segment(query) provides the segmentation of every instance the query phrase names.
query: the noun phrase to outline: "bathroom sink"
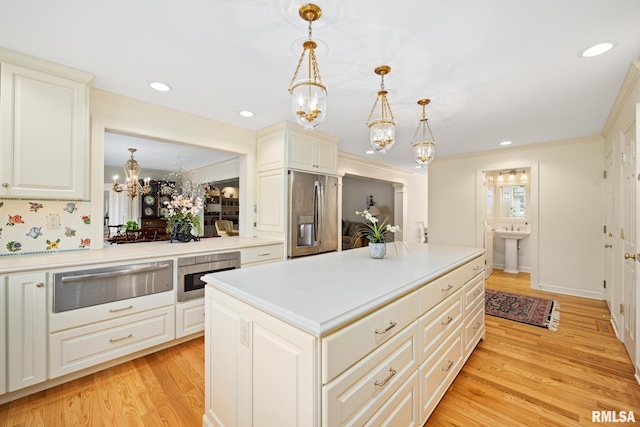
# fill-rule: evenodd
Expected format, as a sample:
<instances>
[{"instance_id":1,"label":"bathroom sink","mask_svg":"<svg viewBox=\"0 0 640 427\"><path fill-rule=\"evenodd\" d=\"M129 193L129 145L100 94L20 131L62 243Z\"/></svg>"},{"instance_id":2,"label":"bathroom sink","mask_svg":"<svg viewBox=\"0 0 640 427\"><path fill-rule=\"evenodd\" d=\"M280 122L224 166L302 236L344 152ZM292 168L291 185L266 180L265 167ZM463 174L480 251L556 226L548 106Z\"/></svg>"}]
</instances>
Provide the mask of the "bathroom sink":
<instances>
[{"instance_id":1,"label":"bathroom sink","mask_svg":"<svg viewBox=\"0 0 640 427\"><path fill-rule=\"evenodd\" d=\"M499 230L495 229L493 233L497 236L505 239L505 262L504 273L519 273L518 264L518 241L530 235L530 231L508 230Z\"/></svg>"},{"instance_id":2,"label":"bathroom sink","mask_svg":"<svg viewBox=\"0 0 640 427\"><path fill-rule=\"evenodd\" d=\"M530 235L529 231L504 230L495 230L494 233L499 237L506 239L514 239L518 240L526 237Z\"/></svg>"}]
</instances>

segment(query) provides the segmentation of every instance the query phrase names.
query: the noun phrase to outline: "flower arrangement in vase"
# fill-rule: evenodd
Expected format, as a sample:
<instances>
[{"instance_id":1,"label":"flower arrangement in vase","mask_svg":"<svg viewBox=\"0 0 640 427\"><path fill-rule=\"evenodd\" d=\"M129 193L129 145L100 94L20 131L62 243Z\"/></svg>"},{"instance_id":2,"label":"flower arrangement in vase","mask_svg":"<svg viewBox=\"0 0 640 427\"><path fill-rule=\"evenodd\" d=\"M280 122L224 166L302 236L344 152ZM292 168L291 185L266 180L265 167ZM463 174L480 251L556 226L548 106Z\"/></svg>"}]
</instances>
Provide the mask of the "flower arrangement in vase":
<instances>
[{"instance_id":1,"label":"flower arrangement in vase","mask_svg":"<svg viewBox=\"0 0 640 427\"><path fill-rule=\"evenodd\" d=\"M167 207L167 211L164 216L167 220L167 232L171 237L171 243L174 239L180 241L187 242L191 240L199 240L199 238L191 233L192 229L195 229L198 235L202 235L202 229L200 219L198 215L202 207L202 200L200 197L186 196L182 194L174 194L170 201L163 202Z\"/></svg>"},{"instance_id":2,"label":"flower arrangement in vase","mask_svg":"<svg viewBox=\"0 0 640 427\"><path fill-rule=\"evenodd\" d=\"M363 211L355 211L356 215L364 217L368 222L364 222L364 227L359 228L352 237L352 246L355 241L361 237L366 237L369 241L369 248L371 257L377 259L383 258L386 254L386 243L392 239L393 235L397 232L402 232L399 226L388 224L388 218L386 218L381 222L367 210Z\"/></svg>"}]
</instances>

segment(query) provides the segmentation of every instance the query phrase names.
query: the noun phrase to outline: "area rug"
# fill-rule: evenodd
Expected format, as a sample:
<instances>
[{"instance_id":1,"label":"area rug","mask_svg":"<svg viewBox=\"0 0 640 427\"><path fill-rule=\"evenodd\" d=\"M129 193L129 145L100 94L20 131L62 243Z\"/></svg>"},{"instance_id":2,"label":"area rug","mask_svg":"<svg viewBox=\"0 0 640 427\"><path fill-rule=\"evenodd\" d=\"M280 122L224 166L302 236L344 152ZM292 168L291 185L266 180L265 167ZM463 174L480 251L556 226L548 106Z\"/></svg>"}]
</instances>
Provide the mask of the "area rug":
<instances>
[{"instance_id":1,"label":"area rug","mask_svg":"<svg viewBox=\"0 0 640 427\"><path fill-rule=\"evenodd\" d=\"M485 313L494 316L537 326L547 328L553 331L557 331L559 325L560 315L558 309L560 305L557 301L541 298L515 294L491 290L486 290L485 295Z\"/></svg>"}]
</instances>

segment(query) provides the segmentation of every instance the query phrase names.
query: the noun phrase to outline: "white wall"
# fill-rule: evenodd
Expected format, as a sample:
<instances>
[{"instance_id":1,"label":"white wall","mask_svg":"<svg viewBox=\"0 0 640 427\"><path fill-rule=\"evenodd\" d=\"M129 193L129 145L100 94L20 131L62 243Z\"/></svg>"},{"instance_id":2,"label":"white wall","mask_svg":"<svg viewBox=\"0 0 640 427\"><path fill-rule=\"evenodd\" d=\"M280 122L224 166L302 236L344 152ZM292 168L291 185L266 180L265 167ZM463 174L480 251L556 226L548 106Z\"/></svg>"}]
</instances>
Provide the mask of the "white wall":
<instances>
[{"instance_id":1,"label":"white wall","mask_svg":"<svg viewBox=\"0 0 640 427\"><path fill-rule=\"evenodd\" d=\"M402 228L403 232L398 238L407 242L423 242L422 225L427 223L427 194L429 181L426 175L421 175L409 170L394 167L366 158L342 152L339 152L338 165L338 175L345 175L372 178L394 183L394 223Z\"/></svg>"},{"instance_id":2,"label":"white wall","mask_svg":"<svg viewBox=\"0 0 640 427\"><path fill-rule=\"evenodd\" d=\"M537 277L534 287L552 291L602 299L602 265L601 238L603 223L603 163L604 141L599 137L588 138L531 145L520 148L504 149L461 157L436 159L429 167L429 242L446 243L469 246L478 246L482 233L477 204L477 171L502 169L522 165L538 164L538 222L537 226L538 252L531 255L538 258L538 272L532 272L532 280Z\"/></svg>"}]
</instances>

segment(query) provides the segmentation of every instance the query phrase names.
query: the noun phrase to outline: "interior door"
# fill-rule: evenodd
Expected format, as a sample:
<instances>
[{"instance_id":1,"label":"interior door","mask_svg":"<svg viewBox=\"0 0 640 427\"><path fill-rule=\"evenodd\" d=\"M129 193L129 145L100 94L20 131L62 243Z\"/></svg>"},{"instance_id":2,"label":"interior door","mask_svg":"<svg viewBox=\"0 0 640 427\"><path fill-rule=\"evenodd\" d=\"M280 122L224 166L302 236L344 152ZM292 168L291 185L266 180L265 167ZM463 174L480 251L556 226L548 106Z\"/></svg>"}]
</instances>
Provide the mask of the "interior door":
<instances>
[{"instance_id":1,"label":"interior door","mask_svg":"<svg viewBox=\"0 0 640 427\"><path fill-rule=\"evenodd\" d=\"M622 222L623 226L621 234L624 256L622 302L620 308L622 316L622 332L624 345L635 366L636 360L636 285L637 279L636 274L638 258L636 244L637 223L636 214L638 212L636 204L640 199L637 194L640 189L635 178L638 174L636 158L636 135L634 122L623 135L623 162L622 166L623 184L623 195Z\"/></svg>"},{"instance_id":2,"label":"interior door","mask_svg":"<svg viewBox=\"0 0 640 427\"><path fill-rule=\"evenodd\" d=\"M610 312L613 310L612 303L613 271L613 236L612 231L614 228L613 220L614 196L614 181L611 175L613 171L613 167L612 163L613 155L610 151L605 158L605 170L604 174L605 180L605 196L604 229L603 228L604 237L604 297Z\"/></svg>"},{"instance_id":3,"label":"interior door","mask_svg":"<svg viewBox=\"0 0 640 427\"><path fill-rule=\"evenodd\" d=\"M493 273L493 231L495 226L494 213L494 188L492 176L487 176L485 171L485 219L483 223L484 225L484 245L486 252L486 261L485 278L487 278Z\"/></svg>"}]
</instances>

